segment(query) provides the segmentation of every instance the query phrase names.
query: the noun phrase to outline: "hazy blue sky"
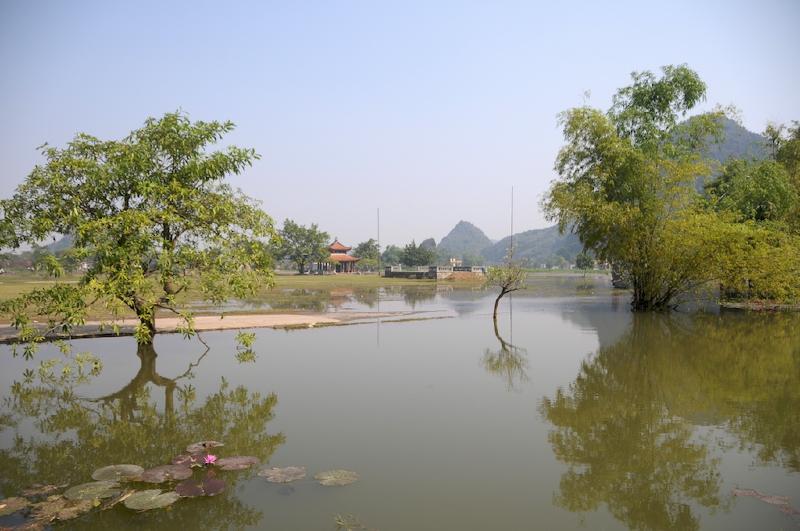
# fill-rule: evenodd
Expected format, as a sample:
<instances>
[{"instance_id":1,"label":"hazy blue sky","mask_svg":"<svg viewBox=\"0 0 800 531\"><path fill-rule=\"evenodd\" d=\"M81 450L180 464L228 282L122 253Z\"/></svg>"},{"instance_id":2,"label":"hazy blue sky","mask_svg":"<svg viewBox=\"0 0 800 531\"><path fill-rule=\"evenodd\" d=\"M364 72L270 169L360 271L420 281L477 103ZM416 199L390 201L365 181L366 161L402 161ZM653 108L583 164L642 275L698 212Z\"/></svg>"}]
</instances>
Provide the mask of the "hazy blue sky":
<instances>
[{"instance_id":1,"label":"hazy blue sky","mask_svg":"<svg viewBox=\"0 0 800 531\"><path fill-rule=\"evenodd\" d=\"M60 146L79 130L114 139L141 125L145 118L181 108L197 119L232 119L238 126L229 142L255 148L264 158L232 182L263 202L264 208L280 222L288 216L302 223L316 222L334 236L353 244L375 235L376 208L380 206L382 243L400 243L432 236L438 240L460 219L472 221L494 239L508 234L509 189L516 186L516 229L545 227L538 200L554 176L552 164L561 142L556 113L582 103L584 91L591 91L590 104L606 109L615 89L627 83L629 72L687 62L709 85L708 108L717 103L738 105L746 127L760 132L768 121L785 122L800 118L800 1L702 2L599 2L421 1L153 2L0 0L0 196L8 196L40 159L34 148L46 141Z\"/></svg>"}]
</instances>

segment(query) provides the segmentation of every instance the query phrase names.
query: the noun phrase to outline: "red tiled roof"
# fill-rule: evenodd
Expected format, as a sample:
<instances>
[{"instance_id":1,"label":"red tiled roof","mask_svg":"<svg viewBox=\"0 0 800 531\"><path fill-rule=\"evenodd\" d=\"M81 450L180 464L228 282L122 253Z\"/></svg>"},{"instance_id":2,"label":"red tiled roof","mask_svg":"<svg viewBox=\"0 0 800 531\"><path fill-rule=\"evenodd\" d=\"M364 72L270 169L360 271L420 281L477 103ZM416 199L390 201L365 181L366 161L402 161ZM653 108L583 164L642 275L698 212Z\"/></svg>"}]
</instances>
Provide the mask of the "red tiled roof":
<instances>
[{"instance_id":1,"label":"red tiled roof","mask_svg":"<svg viewBox=\"0 0 800 531\"><path fill-rule=\"evenodd\" d=\"M331 244L329 245L329 249L331 252L336 251L341 251L346 252L351 250L351 247L346 246L342 244L337 240L336 240Z\"/></svg>"},{"instance_id":2,"label":"red tiled roof","mask_svg":"<svg viewBox=\"0 0 800 531\"><path fill-rule=\"evenodd\" d=\"M360 260L360 258L354 257L346 254L340 253L335 253L330 255L329 262L356 262Z\"/></svg>"}]
</instances>

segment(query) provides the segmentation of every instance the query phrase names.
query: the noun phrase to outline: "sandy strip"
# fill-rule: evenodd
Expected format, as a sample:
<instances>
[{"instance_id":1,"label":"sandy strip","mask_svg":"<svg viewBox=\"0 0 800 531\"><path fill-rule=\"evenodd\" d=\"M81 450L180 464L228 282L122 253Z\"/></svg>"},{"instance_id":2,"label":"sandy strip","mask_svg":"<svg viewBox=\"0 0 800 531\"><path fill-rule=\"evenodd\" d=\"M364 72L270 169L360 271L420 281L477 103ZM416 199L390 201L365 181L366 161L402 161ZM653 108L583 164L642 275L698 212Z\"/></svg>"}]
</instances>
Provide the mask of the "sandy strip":
<instances>
[{"instance_id":1,"label":"sandy strip","mask_svg":"<svg viewBox=\"0 0 800 531\"><path fill-rule=\"evenodd\" d=\"M246 314L204 315L194 316L194 328L198 331L205 331L258 328L311 328L318 325L334 325L357 321L390 318L401 318L414 315L419 312L407 312L349 312L290 314ZM88 321L83 325L75 328L71 334L72 338L112 336L116 335L108 322ZM157 333L174 333L182 323L178 317L160 317L155 319ZM119 328L119 335L131 335L138 322L135 318L115 321ZM6 323L0 323L0 342L6 342L16 337L16 331Z\"/></svg>"}]
</instances>

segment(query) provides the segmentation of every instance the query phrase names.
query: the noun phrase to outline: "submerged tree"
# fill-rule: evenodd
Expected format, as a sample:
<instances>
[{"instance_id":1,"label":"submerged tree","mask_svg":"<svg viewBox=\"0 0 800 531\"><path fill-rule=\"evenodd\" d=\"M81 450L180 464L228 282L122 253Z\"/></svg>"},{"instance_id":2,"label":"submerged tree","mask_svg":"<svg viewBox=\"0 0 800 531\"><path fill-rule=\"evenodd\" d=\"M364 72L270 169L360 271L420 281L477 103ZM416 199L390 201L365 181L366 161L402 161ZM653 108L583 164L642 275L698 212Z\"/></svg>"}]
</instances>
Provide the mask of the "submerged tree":
<instances>
[{"instance_id":1,"label":"submerged tree","mask_svg":"<svg viewBox=\"0 0 800 531\"><path fill-rule=\"evenodd\" d=\"M159 309L174 312L182 318L185 333L193 333L191 313L182 308L176 296L195 288L205 300L218 304L230 297L245 297L272 283L272 262L265 243L277 237L271 218L253 200L223 182L226 176L239 173L259 157L253 150L230 146L221 152L207 150L235 127L231 122L191 122L186 115L178 112L151 119L123 139L104 141L86 134L78 134L65 148L42 147L45 162L34 169L11 199L1 200L0 246L16 248L25 243L35 243L54 233L74 235L74 256L91 259L91 265L76 284L57 283L51 288L38 289L1 305L0 311L10 314L22 341L34 342L49 332L69 333L74 326L84 322L90 304L100 304L116 318L124 311L132 311L140 321L135 336L140 343L151 343L156 329L155 315ZM64 265L52 255L44 263L50 273L58 277ZM31 315L46 315L49 325L45 331L33 327Z\"/></svg>"},{"instance_id":2,"label":"submerged tree","mask_svg":"<svg viewBox=\"0 0 800 531\"><path fill-rule=\"evenodd\" d=\"M522 289L527 277L527 273L520 264L513 261L509 258L503 265L491 267L488 268L486 275L485 285L491 287L496 287L500 288L500 292L495 300L493 308L493 318L496 328L497 313L500 300L507 294Z\"/></svg>"},{"instance_id":3,"label":"submerged tree","mask_svg":"<svg viewBox=\"0 0 800 531\"><path fill-rule=\"evenodd\" d=\"M570 227L599 260L609 261L622 269L631 280L633 291L632 307L636 310L664 309L673 306L677 296L711 279L713 274L717 219L709 214L699 220L700 199L692 184L698 176L712 174L710 163L699 154L709 139L719 135L721 113L704 114L679 123L683 116L705 98L706 86L695 72L685 66L666 66L660 79L650 72L633 73L633 84L618 91L608 113L585 106L564 111L561 118L566 144L559 152L555 166L560 178L553 183L543 203L549 218L557 221L562 231Z\"/></svg>"}]
</instances>

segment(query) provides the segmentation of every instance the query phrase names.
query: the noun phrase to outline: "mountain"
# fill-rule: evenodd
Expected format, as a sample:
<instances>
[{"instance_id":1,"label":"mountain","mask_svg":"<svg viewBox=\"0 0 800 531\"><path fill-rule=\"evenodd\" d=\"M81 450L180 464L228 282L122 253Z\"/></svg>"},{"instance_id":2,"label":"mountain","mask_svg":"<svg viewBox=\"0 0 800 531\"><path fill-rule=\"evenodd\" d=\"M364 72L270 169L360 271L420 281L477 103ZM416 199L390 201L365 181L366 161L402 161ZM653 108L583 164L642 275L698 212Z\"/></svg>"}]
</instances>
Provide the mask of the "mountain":
<instances>
[{"instance_id":1,"label":"mountain","mask_svg":"<svg viewBox=\"0 0 800 531\"><path fill-rule=\"evenodd\" d=\"M724 164L729 158L763 159L767 158L769 154L767 146L767 139L761 135L752 132L742 126L733 120L726 118L722 118L722 123L724 138L719 144L710 144L706 152L708 156Z\"/></svg>"},{"instance_id":2,"label":"mountain","mask_svg":"<svg viewBox=\"0 0 800 531\"><path fill-rule=\"evenodd\" d=\"M471 255L480 256L483 250L492 245L492 241L477 227L471 223L463 220L458 222L454 228L441 240L438 246L439 254L443 256L448 255L452 257L462 257L466 255Z\"/></svg>"},{"instance_id":3,"label":"mountain","mask_svg":"<svg viewBox=\"0 0 800 531\"><path fill-rule=\"evenodd\" d=\"M514 235L514 258L527 263L530 267L538 267L543 264L554 264L553 260L557 260L561 256L566 262L574 263L576 255L582 250L582 245L576 235L570 233L560 234L556 225L548 228L530 230ZM509 236L483 250L482 254L488 263L499 263L503 261L508 251L511 241Z\"/></svg>"},{"instance_id":4,"label":"mountain","mask_svg":"<svg viewBox=\"0 0 800 531\"><path fill-rule=\"evenodd\" d=\"M63 251L67 250L73 247L74 243L74 237L68 233L58 240L44 246L48 251L54 254Z\"/></svg>"}]
</instances>

